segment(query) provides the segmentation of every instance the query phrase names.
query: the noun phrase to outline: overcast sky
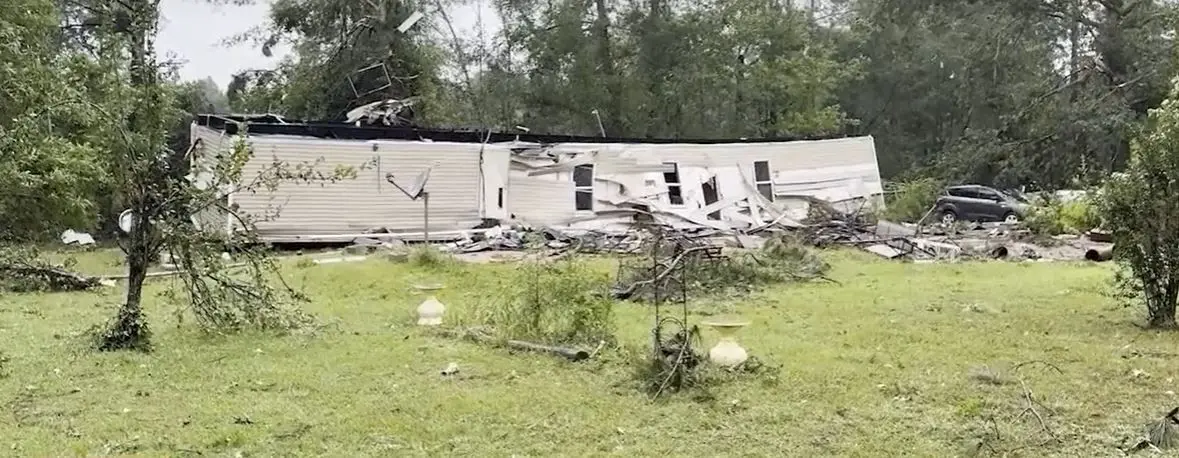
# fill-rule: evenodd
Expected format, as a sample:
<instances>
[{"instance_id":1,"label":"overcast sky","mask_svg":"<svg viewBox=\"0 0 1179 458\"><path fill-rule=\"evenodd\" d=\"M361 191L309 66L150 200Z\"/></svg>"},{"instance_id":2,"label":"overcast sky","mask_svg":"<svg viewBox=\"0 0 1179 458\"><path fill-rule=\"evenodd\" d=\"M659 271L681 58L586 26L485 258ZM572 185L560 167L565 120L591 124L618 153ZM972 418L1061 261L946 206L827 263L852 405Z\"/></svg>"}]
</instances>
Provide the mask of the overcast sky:
<instances>
[{"instance_id":1,"label":"overcast sky","mask_svg":"<svg viewBox=\"0 0 1179 458\"><path fill-rule=\"evenodd\" d=\"M179 72L182 80L193 80L212 77L223 90L233 74L243 69L273 66L286 50L278 48L273 58L264 57L259 49L249 44L244 44L230 48L221 45L221 41L228 37L245 32L266 21L270 0L256 0L253 6L213 6L206 0L161 0L162 15L159 34L156 42L157 52L163 57L173 54L184 62ZM457 28L472 32L480 14L480 7L472 5L450 12ZM495 29L499 19L484 8L483 19L489 30Z\"/></svg>"}]
</instances>

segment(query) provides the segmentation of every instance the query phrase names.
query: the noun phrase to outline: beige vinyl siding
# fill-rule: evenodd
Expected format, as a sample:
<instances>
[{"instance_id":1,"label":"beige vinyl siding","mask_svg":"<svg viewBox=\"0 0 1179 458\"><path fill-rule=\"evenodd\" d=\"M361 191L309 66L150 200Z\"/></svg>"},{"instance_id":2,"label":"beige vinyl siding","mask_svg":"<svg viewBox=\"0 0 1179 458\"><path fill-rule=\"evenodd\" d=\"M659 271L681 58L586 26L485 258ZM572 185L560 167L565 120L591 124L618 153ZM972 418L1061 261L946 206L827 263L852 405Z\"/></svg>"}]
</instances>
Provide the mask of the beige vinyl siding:
<instances>
[{"instance_id":1,"label":"beige vinyl siding","mask_svg":"<svg viewBox=\"0 0 1179 458\"><path fill-rule=\"evenodd\" d=\"M509 183L509 212L524 221L533 224L548 225L561 224L573 217L575 213L574 196L574 185L571 179L558 180L551 177L542 177L536 178L517 175L511 175Z\"/></svg>"},{"instance_id":2,"label":"beige vinyl siding","mask_svg":"<svg viewBox=\"0 0 1179 458\"><path fill-rule=\"evenodd\" d=\"M426 187L429 194L430 229L448 230L472 227L480 222L479 163L479 144L402 141L359 141L314 139L286 136L251 136L250 141L255 155L243 172L243 181L255 181L259 175L272 175L275 159L292 167L297 164L317 164L315 169L329 175L338 165L357 169L357 177L336 182L281 182L273 193L258 189L253 192L239 192L233 197L241 212L253 215L260 236L265 239L304 235L330 235L351 234L382 227L397 232L415 232L424 229L422 200L412 201L383 178L393 172L399 184L407 188L420 173L436 162Z\"/></svg>"},{"instance_id":3,"label":"beige vinyl siding","mask_svg":"<svg viewBox=\"0 0 1179 458\"><path fill-rule=\"evenodd\" d=\"M197 125L193 123L190 129L190 137L192 142L201 141L198 147L193 151L193 155L190 159L190 165L193 172L202 167L210 168L216 165L218 155L228 151L232 144L233 138L221 132ZM205 231L219 231L224 232L229 230L230 214L214 206L211 207L197 213L194 218L198 227ZM228 198L221 203L228 205Z\"/></svg>"}]
</instances>

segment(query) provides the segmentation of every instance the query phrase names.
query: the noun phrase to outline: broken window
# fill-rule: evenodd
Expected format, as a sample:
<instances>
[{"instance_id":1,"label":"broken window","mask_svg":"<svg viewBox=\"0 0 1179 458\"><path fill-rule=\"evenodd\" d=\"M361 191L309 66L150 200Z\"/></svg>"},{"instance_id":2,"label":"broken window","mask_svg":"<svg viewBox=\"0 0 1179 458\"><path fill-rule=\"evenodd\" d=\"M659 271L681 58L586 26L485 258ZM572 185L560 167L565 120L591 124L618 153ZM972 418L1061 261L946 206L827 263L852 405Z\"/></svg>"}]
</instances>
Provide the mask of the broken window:
<instances>
[{"instance_id":1,"label":"broken window","mask_svg":"<svg viewBox=\"0 0 1179 458\"><path fill-rule=\"evenodd\" d=\"M754 172L755 184L759 193L771 202L774 201L774 197L773 184L768 161L754 161Z\"/></svg>"},{"instance_id":2,"label":"broken window","mask_svg":"<svg viewBox=\"0 0 1179 458\"><path fill-rule=\"evenodd\" d=\"M579 211L593 211L593 164L576 165L573 171L573 179L575 187L575 209Z\"/></svg>"},{"instance_id":3,"label":"broken window","mask_svg":"<svg viewBox=\"0 0 1179 458\"><path fill-rule=\"evenodd\" d=\"M678 165L675 163L664 163L666 170L663 174L668 191L669 201L671 205L683 205L684 203L681 184L678 172Z\"/></svg>"},{"instance_id":4,"label":"broken window","mask_svg":"<svg viewBox=\"0 0 1179 458\"><path fill-rule=\"evenodd\" d=\"M711 205L719 201L719 195L715 175L702 184L702 192L705 205ZM720 210L707 214L707 218L714 220L721 220Z\"/></svg>"}]
</instances>

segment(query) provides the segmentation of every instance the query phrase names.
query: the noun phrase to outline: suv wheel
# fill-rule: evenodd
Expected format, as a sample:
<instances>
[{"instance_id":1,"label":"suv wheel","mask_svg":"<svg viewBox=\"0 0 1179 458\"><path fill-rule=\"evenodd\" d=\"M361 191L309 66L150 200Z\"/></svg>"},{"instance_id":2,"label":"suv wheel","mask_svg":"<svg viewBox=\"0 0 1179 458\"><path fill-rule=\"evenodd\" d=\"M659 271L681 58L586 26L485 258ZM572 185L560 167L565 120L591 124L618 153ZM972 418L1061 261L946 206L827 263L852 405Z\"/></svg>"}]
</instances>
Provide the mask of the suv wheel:
<instances>
[{"instance_id":1,"label":"suv wheel","mask_svg":"<svg viewBox=\"0 0 1179 458\"><path fill-rule=\"evenodd\" d=\"M941 215L940 219L942 224L949 225L955 223L957 220L957 216L955 212L951 210L944 210Z\"/></svg>"},{"instance_id":2,"label":"suv wheel","mask_svg":"<svg viewBox=\"0 0 1179 458\"><path fill-rule=\"evenodd\" d=\"M1007 224L1014 224L1019 222L1018 216L1013 212L1009 212L1004 215L1003 222Z\"/></svg>"}]
</instances>

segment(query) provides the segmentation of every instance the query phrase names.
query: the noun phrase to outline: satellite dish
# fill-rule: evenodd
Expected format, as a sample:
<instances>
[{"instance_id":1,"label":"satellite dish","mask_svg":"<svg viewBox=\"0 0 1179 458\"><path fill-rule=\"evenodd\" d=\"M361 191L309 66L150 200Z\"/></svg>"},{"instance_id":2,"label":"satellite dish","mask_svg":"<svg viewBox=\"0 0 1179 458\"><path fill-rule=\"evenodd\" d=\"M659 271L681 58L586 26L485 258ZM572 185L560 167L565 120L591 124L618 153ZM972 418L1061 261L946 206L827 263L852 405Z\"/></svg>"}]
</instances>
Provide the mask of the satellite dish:
<instances>
[{"instance_id":1,"label":"satellite dish","mask_svg":"<svg viewBox=\"0 0 1179 458\"><path fill-rule=\"evenodd\" d=\"M403 186L397 183L393 173L387 173L385 178L388 182L396 187L412 200L416 200L422 197L432 169L440 164L437 160L436 162L420 173L414 181Z\"/></svg>"},{"instance_id":2,"label":"satellite dish","mask_svg":"<svg viewBox=\"0 0 1179 458\"><path fill-rule=\"evenodd\" d=\"M130 233L134 227L135 223L135 215L132 210L128 209L121 212L117 219L117 223L120 230L125 233Z\"/></svg>"}]
</instances>

